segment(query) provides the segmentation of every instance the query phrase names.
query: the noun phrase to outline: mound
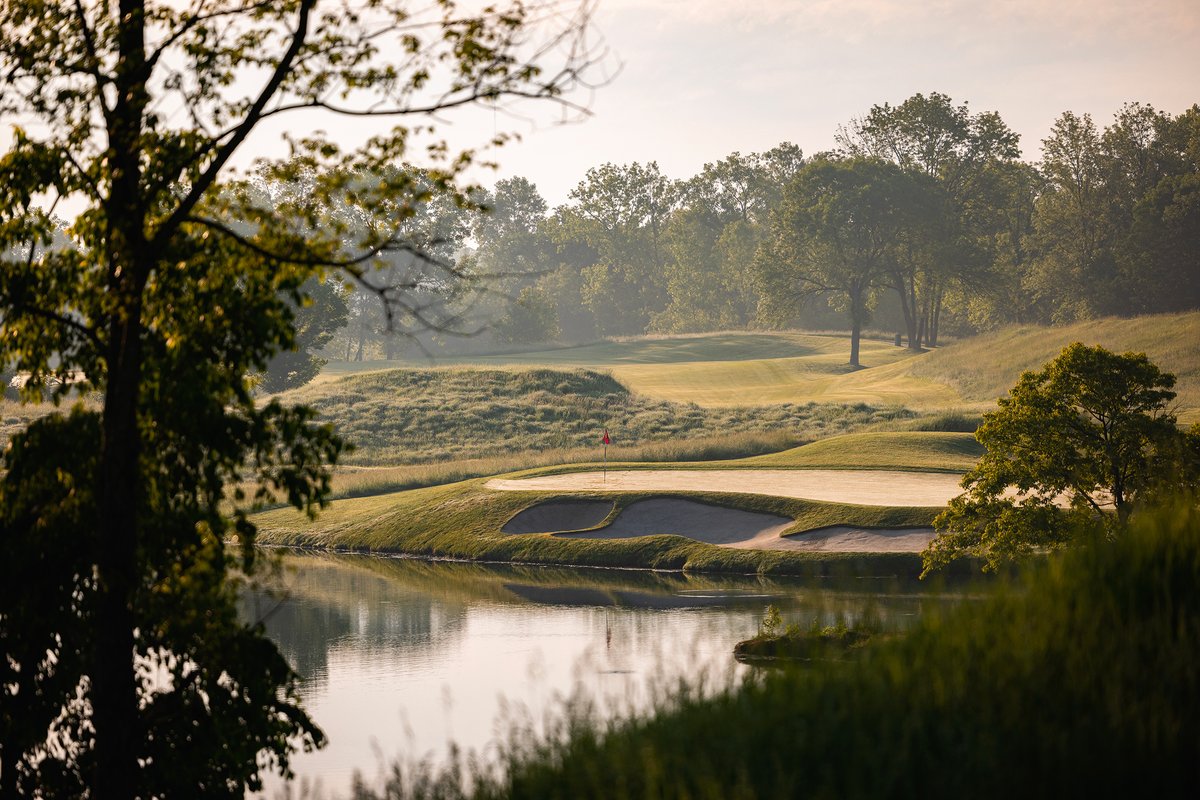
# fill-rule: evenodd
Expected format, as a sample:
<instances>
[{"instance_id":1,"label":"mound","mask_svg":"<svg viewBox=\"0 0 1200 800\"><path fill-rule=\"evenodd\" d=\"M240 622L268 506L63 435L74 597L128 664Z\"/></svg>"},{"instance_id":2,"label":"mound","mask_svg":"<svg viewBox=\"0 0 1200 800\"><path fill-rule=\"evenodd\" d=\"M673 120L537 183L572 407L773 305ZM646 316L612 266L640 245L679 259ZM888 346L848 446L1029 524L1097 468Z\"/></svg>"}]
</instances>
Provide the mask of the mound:
<instances>
[{"instance_id":1,"label":"mound","mask_svg":"<svg viewBox=\"0 0 1200 800\"><path fill-rule=\"evenodd\" d=\"M503 525L500 531L511 534L550 533L565 531L577 531L595 527L605 519L614 507L614 501L568 500L555 500L540 503L519 512Z\"/></svg>"}]
</instances>

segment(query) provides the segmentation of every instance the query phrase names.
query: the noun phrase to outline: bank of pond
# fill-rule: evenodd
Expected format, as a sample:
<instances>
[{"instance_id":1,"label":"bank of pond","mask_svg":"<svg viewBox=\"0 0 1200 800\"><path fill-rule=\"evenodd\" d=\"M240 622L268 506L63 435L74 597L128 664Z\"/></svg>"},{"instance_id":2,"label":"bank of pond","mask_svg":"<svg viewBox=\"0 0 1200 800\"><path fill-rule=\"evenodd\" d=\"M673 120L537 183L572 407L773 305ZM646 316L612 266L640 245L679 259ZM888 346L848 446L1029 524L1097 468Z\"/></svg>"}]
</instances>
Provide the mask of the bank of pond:
<instances>
[{"instance_id":1,"label":"bank of pond","mask_svg":"<svg viewBox=\"0 0 1200 800\"><path fill-rule=\"evenodd\" d=\"M398 559L310 556L305 569L323 573L290 613L306 618L295 630L327 629L320 645L271 631L313 687L340 688L357 701L314 698L312 711L335 744L344 737L325 712L333 707L362 719L398 715L385 707L406 704L415 741L404 748L378 737L376 765L361 735L342 756L366 772L356 797L597 798L977 796L1116 794L1192 796L1200 771L1200 511L1186 506L1148 516L1117 541L1093 543L980 587L939 592L905 580L742 578L690 574L427 563ZM872 627L880 631L848 657L810 657L793 669L759 670L734 662L731 647L762 629L768 604L780 610L777 625L795 624L805 632ZM502 689L526 692L522 710L497 726L480 714L511 704L480 701ZM484 755L468 763L431 744L450 739ZM387 677L389 668L427 669L413 684ZM419 597L421 607L407 610L402 598ZM348 605L335 612L330 604L340 593ZM425 769L412 768L426 754L432 758Z\"/></svg>"}]
</instances>

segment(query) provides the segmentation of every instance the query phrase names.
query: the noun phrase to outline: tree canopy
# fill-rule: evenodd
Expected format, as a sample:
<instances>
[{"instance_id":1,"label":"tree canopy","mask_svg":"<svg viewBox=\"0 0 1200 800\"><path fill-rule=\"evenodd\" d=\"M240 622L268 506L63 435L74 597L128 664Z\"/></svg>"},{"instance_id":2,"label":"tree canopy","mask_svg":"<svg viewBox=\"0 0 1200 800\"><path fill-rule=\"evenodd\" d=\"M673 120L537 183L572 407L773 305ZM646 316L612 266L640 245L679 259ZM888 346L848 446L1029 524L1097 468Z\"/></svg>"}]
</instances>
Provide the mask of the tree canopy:
<instances>
[{"instance_id":1,"label":"tree canopy","mask_svg":"<svg viewBox=\"0 0 1200 800\"><path fill-rule=\"evenodd\" d=\"M1142 353L1114 354L1102 348L1073 343L1041 370L1025 372L996 411L986 414L975 436L986 449L977 466L963 477L964 490L934 522L939 533L923 555L927 573L964 554L982 557L990 569L1033 552L1066 544L1071 528L1091 524L1111 533L1121 530L1132 512L1146 501L1193 489L1200 478L1200 430L1180 431L1170 410L1175 376L1161 371Z\"/></svg>"},{"instance_id":2,"label":"tree canopy","mask_svg":"<svg viewBox=\"0 0 1200 800\"><path fill-rule=\"evenodd\" d=\"M254 526L247 514L254 504L277 497L312 513L325 501L330 465L343 445L308 409L256 403L250 377L298 341L290 303L302 304L314 283L336 270L377 296L389 311L421 316L427 304L412 301L413 281L387 282L388 257L399 253L441 267L445 286L465 275L406 236L404 225L437 196L469 206L471 194L458 178L475 153L453 151L436 137L430 115L478 102L500 105L514 98L562 98L589 64L587 7L513 3L466 10L447 0L421 5L403 0L351 4L305 0L259 3L211 0L194 4L78 1L0 4L0 114L15 126L0 167L0 362L31 375L29 394L46 385L53 400L73 406L33 423L11 444L0 489L0 698L0 791L83 797L238 797L258 785L260 768L286 769L293 750L320 745L322 736L298 704L295 676L257 626L238 620L234 576L255 573ZM289 120L285 158L259 158L252 172L234 170L257 131ZM383 123L357 146L344 147L313 124L320 115ZM57 210L81 208L60 244ZM429 162L422 170L397 169L412 149ZM89 391L99 393L98 407L76 401Z\"/></svg>"}]
</instances>

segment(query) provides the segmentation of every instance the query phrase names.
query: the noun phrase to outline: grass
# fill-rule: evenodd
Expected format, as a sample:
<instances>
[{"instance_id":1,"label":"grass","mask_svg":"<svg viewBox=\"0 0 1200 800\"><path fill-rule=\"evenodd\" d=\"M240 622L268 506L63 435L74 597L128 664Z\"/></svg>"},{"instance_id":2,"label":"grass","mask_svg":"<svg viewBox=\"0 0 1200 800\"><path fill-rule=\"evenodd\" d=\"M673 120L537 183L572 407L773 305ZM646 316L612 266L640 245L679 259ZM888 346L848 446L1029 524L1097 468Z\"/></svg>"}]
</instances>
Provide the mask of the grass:
<instances>
[{"instance_id":1,"label":"grass","mask_svg":"<svg viewBox=\"0 0 1200 800\"><path fill-rule=\"evenodd\" d=\"M915 353L883 341L864 339L860 359L869 368L857 371L848 366L849 338L843 334L781 333L723 333L676 337L645 337L540 351L442 360L440 364L478 367L511 366L552 366L605 370L630 391L650 398L677 403L691 403L712 408L751 405L825 403L865 403L930 408L950 407L960 401L954 391L926 380L898 373L876 378L876 370L908 360ZM387 369L399 362L332 363L326 367L326 379L352 371Z\"/></svg>"},{"instance_id":2,"label":"grass","mask_svg":"<svg viewBox=\"0 0 1200 800\"><path fill-rule=\"evenodd\" d=\"M498 745L500 770L394 773L387 798L557 799L624 798L929 797L977 797L1194 796L1200 766L1200 684L1195 679L1200 653L1200 509L1193 503L1143 517L1131 533L1114 541L1098 541L1040 564L1012 584L993 584L980 601L930 611L904 636L872 643L853 659L838 663L813 662L800 670L775 671L716 693L683 688L641 716L603 723L581 702L544 734L518 729ZM359 800L380 796L360 786ZM464 772L472 777L469 790L462 788Z\"/></svg>"},{"instance_id":3,"label":"grass","mask_svg":"<svg viewBox=\"0 0 1200 800\"><path fill-rule=\"evenodd\" d=\"M795 623L783 624L779 610L773 606L768 606L766 616L756 637L736 643L733 654L740 661L752 663L759 660L779 660L804 661L816 659L840 659L858 652L872 640L879 641L883 632L882 623L876 614L867 613L849 625L844 618L831 625L823 625L815 618L807 629Z\"/></svg>"},{"instance_id":4,"label":"grass","mask_svg":"<svg viewBox=\"0 0 1200 800\"><path fill-rule=\"evenodd\" d=\"M937 431L878 431L840 435L795 447L792 435L784 433L750 433L652 443L637 448L609 447L609 467L627 469L738 469L742 468L877 469L934 472L965 472L973 467L983 450L970 433ZM520 471L541 475L599 469L594 446L567 451L527 452L489 458L414 465L341 467L334 473L332 499L383 494ZM926 418L924 425L937 425L940 418Z\"/></svg>"},{"instance_id":5,"label":"grass","mask_svg":"<svg viewBox=\"0 0 1200 800\"><path fill-rule=\"evenodd\" d=\"M483 488L481 479L456 484L336 501L313 522L291 509L277 509L255 515L261 544L406 553L415 555L489 561L611 567L628 567L715 572L808 575L843 571L856 574L914 575L920 572L920 558L914 554L838 554L753 551L722 548L677 536L662 535L623 540L562 539L546 535L505 535L499 529L514 514L547 498L542 492L494 492ZM878 527L927 526L939 509L853 506L757 496L688 492L676 496L794 518L790 533L842 523ZM573 496L614 500L614 516L632 503L656 494L587 492Z\"/></svg>"},{"instance_id":6,"label":"grass","mask_svg":"<svg viewBox=\"0 0 1200 800\"><path fill-rule=\"evenodd\" d=\"M971 433L906 431L902 432L872 432L841 435L784 451L755 456L728 462L729 466L764 468L856 469L899 469L917 471L963 472L973 468L984 450Z\"/></svg>"},{"instance_id":7,"label":"grass","mask_svg":"<svg viewBox=\"0 0 1200 800\"><path fill-rule=\"evenodd\" d=\"M1151 315L1126 319L1114 318L1091 320L1061 327L1027 325L1010 327L955 343L894 367L898 375L935 382L951 389L968 403L989 402L1007 394L1023 371L1038 368L1055 357L1067 345L1075 341L1090 345L1099 345L1116 352L1145 352L1162 370L1174 373L1178 379L1176 390L1182 419L1200 422L1200 311L1178 314Z\"/></svg>"},{"instance_id":8,"label":"grass","mask_svg":"<svg viewBox=\"0 0 1200 800\"><path fill-rule=\"evenodd\" d=\"M665 456L674 448L693 451L719 447L719 438L752 435L755 445L769 438L781 446L879 424L913 419L915 413L898 408L878 408L863 404L847 405L792 404L714 408L655 400L634 394L610 375L589 370L530 368L493 369L451 367L434 369L397 369L352 376L307 387L283 395L283 401L310 404L357 448L345 463L368 465L485 459L533 451L554 452L553 460L563 461L573 451L589 450L596 458L601 430L607 426L615 445L610 455L631 458L652 444L662 448ZM726 453L745 455L746 441L724 445ZM689 440L704 440L702 447L678 444Z\"/></svg>"},{"instance_id":9,"label":"grass","mask_svg":"<svg viewBox=\"0 0 1200 800\"><path fill-rule=\"evenodd\" d=\"M539 365L604 369L632 392L654 399L716 408L750 404L859 403L902 406L929 411L954 408L987 409L1014 384L1022 371L1041 367L1072 341L1102 345L1114 351L1144 351L1163 369L1177 374L1181 419L1200 422L1200 312L1119 319L1098 319L1062 327L1014 326L966 339L921 355L884 341L865 340L862 353L863 370L851 370L846 364L847 344L845 335L796 333L728 333L662 338L651 337L532 352L445 360L446 364L496 366ZM342 363L328 365L324 380L351 370L392 368L397 362Z\"/></svg>"}]
</instances>

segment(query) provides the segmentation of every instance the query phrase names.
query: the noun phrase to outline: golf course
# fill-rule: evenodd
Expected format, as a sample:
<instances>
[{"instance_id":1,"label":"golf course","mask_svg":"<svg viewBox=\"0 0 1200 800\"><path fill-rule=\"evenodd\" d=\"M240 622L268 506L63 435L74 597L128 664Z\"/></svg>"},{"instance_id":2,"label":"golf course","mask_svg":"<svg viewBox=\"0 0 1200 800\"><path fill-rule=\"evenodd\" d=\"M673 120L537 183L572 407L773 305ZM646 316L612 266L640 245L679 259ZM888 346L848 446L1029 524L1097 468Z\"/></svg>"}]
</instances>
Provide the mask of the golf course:
<instances>
[{"instance_id":1,"label":"golf course","mask_svg":"<svg viewBox=\"0 0 1200 800\"><path fill-rule=\"evenodd\" d=\"M1184 314L1092 323L1085 329L1018 326L918 353L882 340L864 340L861 370L845 366L845 337L815 332L731 333L608 341L577 347L479 357L452 363L338 362L308 386L280 398L312 405L356 446L333 481L335 500L313 520L281 507L254 515L261 543L495 561L744 572L808 574L851 564L854 569L913 573L933 536L932 519L960 491L959 482L983 452L972 433L979 420L1020 376L1078 337L1117 351L1141 350L1178 376L1176 410L1182 422L1200 418L1200 314ZM613 444L600 444L606 429Z\"/></svg>"}]
</instances>

